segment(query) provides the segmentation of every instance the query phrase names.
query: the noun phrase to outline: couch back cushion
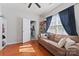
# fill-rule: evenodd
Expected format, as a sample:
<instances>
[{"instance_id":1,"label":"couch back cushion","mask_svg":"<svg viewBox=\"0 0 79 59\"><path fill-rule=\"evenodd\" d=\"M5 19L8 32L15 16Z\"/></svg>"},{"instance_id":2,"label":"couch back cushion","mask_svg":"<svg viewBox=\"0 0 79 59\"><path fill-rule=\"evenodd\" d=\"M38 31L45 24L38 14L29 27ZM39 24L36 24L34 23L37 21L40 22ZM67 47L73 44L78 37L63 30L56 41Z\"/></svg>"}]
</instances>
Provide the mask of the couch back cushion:
<instances>
[{"instance_id":1,"label":"couch back cushion","mask_svg":"<svg viewBox=\"0 0 79 59\"><path fill-rule=\"evenodd\" d=\"M79 36L67 36L73 40L77 43L79 43Z\"/></svg>"},{"instance_id":2,"label":"couch back cushion","mask_svg":"<svg viewBox=\"0 0 79 59\"><path fill-rule=\"evenodd\" d=\"M57 42L59 42L61 39L66 37L66 35L64 35L56 34L54 40Z\"/></svg>"},{"instance_id":3,"label":"couch back cushion","mask_svg":"<svg viewBox=\"0 0 79 59\"><path fill-rule=\"evenodd\" d=\"M62 38L66 37L65 36L65 35L54 34L50 34L52 35L49 35L48 39L54 41L58 43L61 39Z\"/></svg>"},{"instance_id":4,"label":"couch back cushion","mask_svg":"<svg viewBox=\"0 0 79 59\"><path fill-rule=\"evenodd\" d=\"M56 42L59 42L61 38L69 38L73 40L77 43L79 43L79 36L71 36L58 34L52 34L48 36L48 39Z\"/></svg>"}]
</instances>

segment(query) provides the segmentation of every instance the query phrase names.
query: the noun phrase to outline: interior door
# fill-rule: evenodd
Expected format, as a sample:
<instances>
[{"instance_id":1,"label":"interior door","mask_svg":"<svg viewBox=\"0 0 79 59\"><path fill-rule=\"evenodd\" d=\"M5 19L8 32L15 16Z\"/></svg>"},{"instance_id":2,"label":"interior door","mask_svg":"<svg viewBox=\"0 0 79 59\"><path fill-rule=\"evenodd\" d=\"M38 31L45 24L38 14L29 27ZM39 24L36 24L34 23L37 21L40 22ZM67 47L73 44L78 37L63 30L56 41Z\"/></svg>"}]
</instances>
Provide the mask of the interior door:
<instances>
[{"instance_id":1,"label":"interior door","mask_svg":"<svg viewBox=\"0 0 79 59\"><path fill-rule=\"evenodd\" d=\"M26 18L23 18L23 43L24 43L30 40L30 20Z\"/></svg>"}]
</instances>

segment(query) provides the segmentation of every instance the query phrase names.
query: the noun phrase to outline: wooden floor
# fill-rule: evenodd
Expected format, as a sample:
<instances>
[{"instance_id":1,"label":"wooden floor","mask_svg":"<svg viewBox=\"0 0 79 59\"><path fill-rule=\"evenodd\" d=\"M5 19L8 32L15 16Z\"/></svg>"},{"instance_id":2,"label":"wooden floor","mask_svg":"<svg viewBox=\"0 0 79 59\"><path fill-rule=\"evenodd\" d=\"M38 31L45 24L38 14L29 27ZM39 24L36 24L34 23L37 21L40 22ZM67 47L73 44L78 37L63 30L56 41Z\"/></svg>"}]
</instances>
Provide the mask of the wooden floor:
<instances>
[{"instance_id":1,"label":"wooden floor","mask_svg":"<svg viewBox=\"0 0 79 59\"><path fill-rule=\"evenodd\" d=\"M30 41L28 42L23 44L19 43L21 44L16 44L10 45L6 47L1 51L0 52L0 56L51 56L51 55L45 48L40 45L39 45L37 41Z\"/></svg>"}]
</instances>

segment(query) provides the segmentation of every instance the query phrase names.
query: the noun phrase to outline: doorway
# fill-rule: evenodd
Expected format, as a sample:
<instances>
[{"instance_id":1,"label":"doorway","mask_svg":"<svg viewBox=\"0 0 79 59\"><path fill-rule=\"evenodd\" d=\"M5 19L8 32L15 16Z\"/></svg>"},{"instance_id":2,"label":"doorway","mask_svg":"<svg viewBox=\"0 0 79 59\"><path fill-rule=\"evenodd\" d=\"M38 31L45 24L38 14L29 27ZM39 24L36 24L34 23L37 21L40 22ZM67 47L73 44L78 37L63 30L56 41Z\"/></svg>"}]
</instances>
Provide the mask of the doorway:
<instances>
[{"instance_id":1,"label":"doorway","mask_svg":"<svg viewBox=\"0 0 79 59\"><path fill-rule=\"evenodd\" d=\"M35 21L31 21L30 23L30 27L31 35L31 40L35 39L36 33L35 29L36 30L35 28L36 24L36 22Z\"/></svg>"}]
</instances>

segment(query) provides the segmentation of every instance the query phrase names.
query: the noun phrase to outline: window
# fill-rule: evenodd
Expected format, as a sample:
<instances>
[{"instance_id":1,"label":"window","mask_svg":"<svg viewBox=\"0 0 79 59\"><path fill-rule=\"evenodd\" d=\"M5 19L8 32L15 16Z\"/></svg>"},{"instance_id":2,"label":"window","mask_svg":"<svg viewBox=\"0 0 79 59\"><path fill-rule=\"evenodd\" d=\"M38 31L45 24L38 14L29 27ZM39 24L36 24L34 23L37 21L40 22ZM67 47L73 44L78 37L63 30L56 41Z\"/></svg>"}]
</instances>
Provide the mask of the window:
<instances>
[{"instance_id":1,"label":"window","mask_svg":"<svg viewBox=\"0 0 79 59\"><path fill-rule=\"evenodd\" d=\"M47 32L53 33L56 34L62 34L67 35L67 34L63 26L62 25L60 18L58 14L57 14L53 16L52 19L51 23Z\"/></svg>"}]
</instances>

